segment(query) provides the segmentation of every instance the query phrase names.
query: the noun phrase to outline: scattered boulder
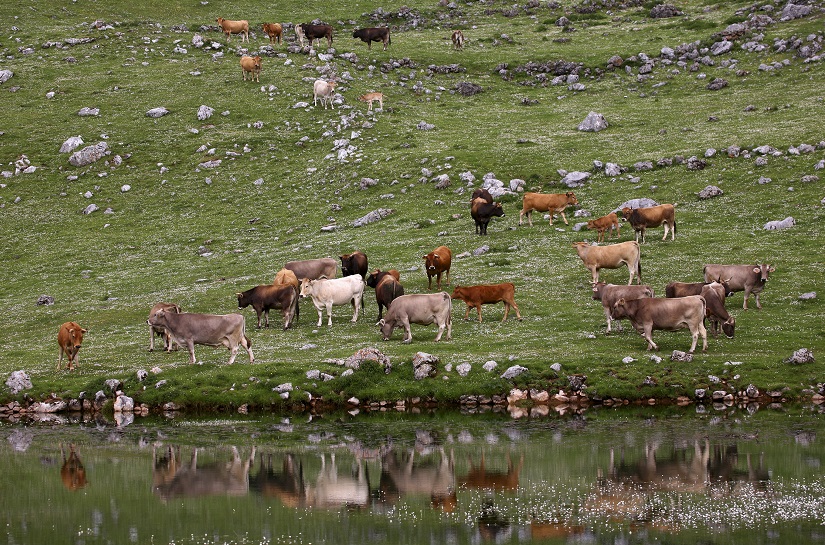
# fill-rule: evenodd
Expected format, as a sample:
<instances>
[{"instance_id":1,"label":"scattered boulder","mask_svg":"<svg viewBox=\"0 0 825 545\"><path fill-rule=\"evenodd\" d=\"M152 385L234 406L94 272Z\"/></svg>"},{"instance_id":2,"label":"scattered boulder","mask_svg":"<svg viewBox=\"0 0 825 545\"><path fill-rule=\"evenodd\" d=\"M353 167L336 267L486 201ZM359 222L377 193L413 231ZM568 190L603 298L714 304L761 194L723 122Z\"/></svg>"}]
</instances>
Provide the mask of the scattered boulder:
<instances>
[{"instance_id":1,"label":"scattered boulder","mask_svg":"<svg viewBox=\"0 0 825 545\"><path fill-rule=\"evenodd\" d=\"M609 125L602 114L591 111L579 125L577 130L585 132L598 132L609 127Z\"/></svg>"},{"instance_id":2,"label":"scattered boulder","mask_svg":"<svg viewBox=\"0 0 825 545\"><path fill-rule=\"evenodd\" d=\"M422 121L417 125L417 129L427 131L435 129L435 125L424 122L426 121Z\"/></svg>"},{"instance_id":3,"label":"scattered boulder","mask_svg":"<svg viewBox=\"0 0 825 545\"><path fill-rule=\"evenodd\" d=\"M612 211L615 212L619 211L625 208L629 208L633 209L650 207L654 206L658 206L659 203L652 199L644 197L646 198L639 198L633 199L626 201L621 204L615 209Z\"/></svg>"},{"instance_id":4,"label":"scattered boulder","mask_svg":"<svg viewBox=\"0 0 825 545\"><path fill-rule=\"evenodd\" d=\"M479 93L483 92L483 88L480 85L468 82L459 82L455 87L456 91L463 96L472 96Z\"/></svg>"},{"instance_id":5,"label":"scattered boulder","mask_svg":"<svg viewBox=\"0 0 825 545\"><path fill-rule=\"evenodd\" d=\"M687 169L693 171L703 170L707 166L707 162L705 160L701 159L696 156L691 156L687 161Z\"/></svg>"},{"instance_id":6,"label":"scattered boulder","mask_svg":"<svg viewBox=\"0 0 825 545\"><path fill-rule=\"evenodd\" d=\"M807 348L802 348L795 351L792 356L784 361L784 362L792 365L796 365L809 363L813 363L815 360L813 353L813 351Z\"/></svg>"},{"instance_id":7,"label":"scattered boulder","mask_svg":"<svg viewBox=\"0 0 825 545\"><path fill-rule=\"evenodd\" d=\"M69 138L62 144L60 149L60 153L69 153L85 143L84 142L79 134L78 136L73 136Z\"/></svg>"},{"instance_id":8,"label":"scattered boulder","mask_svg":"<svg viewBox=\"0 0 825 545\"><path fill-rule=\"evenodd\" d=\"M379 208L356 220L352 222L353 227L361 227L366 225L380 220L394 213L394 209L389 209Z\"/></svg>"},{"instance_id":9,"label":"scattered boulder","mask_svg":"<svg viewBox=\"0 0 825 545\"><path fill-rule=\"evenodd\" d=\"M792 227L796 225L795 219L789 216L783 220L770 221L765 224L763 228L766 230L777 230L786 229Z\"/></svg>"},{"instance_id":10,"label":"scattered boulder","mask_svg":"<svg viewBox=\"0 0 825 545\"><path fill-rule=\"evenodd\" d=\"M582 374L577 374L567 376L571 391L578 392L584 389L587 380L587 376Z\"/></svg>"},{"instance_id":11,"label":"scattered boulder","mask_svg":"<svg viewBox=\"0 0 825 545\"><path fill-rule=\"evenodd\" d=\"M754 385L750 384L746 387L745 391L745 395L750 398L755 399L753 398L758 398L760 396L760 392L758 388Z\"/></svg>"},{"instance_id":12,"label":"scattered boulder","mask_svg":"<svg viewBox=\"0 0 825 545\"><path fill-rule=\"evenodd\" d=\"M348 368L358 370L363 362L368 361L375 361L382 367L385 369L385 373L389 373L391 369L391 365L390 358L374 347L368 347L360 349L351 356L344 360L343 365Z\"/></svg>"},{"instance_id":13,"label":"scattered boulder","mask_svg":"<svg viewBox=\"0 0 825 545\"><path fill-rule=\"evenodd\" d=\"M568 173L563 177L560 183L570 188L575 188L584 186L590 177L590 173L586 172L577 171Z\"/></svg>"},{"instance_id":14,"label":"scattered boulder","mask_svg":"<svg viewBox=\"0 0 825 545\"><path fill-rule=\"evenodd\" d=\"M807 292L802 294L797 298L800 300L812 300L816 298L816 292Z\"/></svg>"},{"instance_id":15,"label":"scattered boulder","mask_svg":"<svg viewBox=\"0 0 825 545\"><path fill-rule=\"evenodd\" d=\"M126 395L118 395L114 403L113 409L115 413L130 412L134 412L134 400Z\"/></svg>"},{"instance_id":16,"label":"scattered boulder","mask_svg":"<svg viewBox=\"0 0 825 545\"><path fill-rule=\"evenodd\" d=\"M461 377L466 377L469 373L471 371L472 367L469 363L460 363L456 368L456 370Z\"/></svg>"},{"instance_id":17,"label":"scattered boulder","mask_svg":"<svg viewBox=\"0 0 825 545\"><path fill-rule=\"evenodd\" d=\"M139 382L141 382L148 378L148 373L145 369L141 369L136 372L136 377Z\"/></svg>"},{"instance_id":18,"label":"scattered boulder","mask_svg":"<svg viewBox=\"0 0 825 545\"><path fill-rule=\"evenodd\" d=\"M693 362L693 354L677 350L674 350L670 357L671 361L678 362Z\"/></svg>"},{"instance_id":19,"label":"scattered boulder","mask_svg":"<svg viewBox=\"0 0 825 545\"><path fill-rule=\"evenodd\" d=\"M708 185L702 190L698 194L699 199L705 200L719 196L725 193L718 186Z\"/></svg>"},{"instance_id":20,"label":"scattered boulder","mask_svg":"<svg viewBox=\"0 0 825 545\"><path fill-rule=\"evenodd\" d=\"M156 107L158 108L153 108L147 111L145 115L152 118L159 118L164 116L170 113L165 107Z\"/></svg>"},{"instance_id":21,"label":"scattered boulder","mask_svg":"<svg viewBox=\"0 0 825 545\"><path fill-rule=\"evenodd\" d=\"M85 215L89 215L99 210L99 208L96 204L92 203L83 209L82 213Z\"/></svg>"},{"instance_id":22,"label":"scattered boulder","mask_svg":"<svg viewBox=\"0 0 825 545\"><path fill-rule=\"evenodd\" d=\"M652 18L667 18L676 17L684 14L679 9L672 5L668 4L658 4L651 9L650 16Z\"/></svg>"},{"instance_id":23,"label":"scattered boulder","mask_svg":"<svg viewBox=\"0 0 825 545\"><path fill-rule=\"evenodd\" d=\"M501 378L509 380L514 378L528 371L527 368L519 365L515 365L508 368L501 376Z\"/></svg>"},{"instance_id":24,"label":"scattered boulder","mask_svg":"<svg viewBox=\"0 0 825 545\"><path fill-rule=\"evenodd\" d=\"M715 91L720 90L728 85L728 81L722 78L715 78L705 87L709 90Z\"/></svg>"},{"instance_id":25,"label":"scattered boulder","mask_svg":"<svg viewBox=\"0 0 825 545\"><path fill-rule=\"evenodd\" d=\"M605 175L609 177L616 177L621 175L624 170L619 164L609 162L605 164L604 171Z\"/></svg>"},{"instance_id":26,"label":"scattered boulder","mask_svg":"<svg viewBox=\"0 0 825 545\"><path fill-rule=\"evenodd\" d=\"M790 3L785 5L782 11L780 21L786 21L796 19L808 16L811 12L812 8L810 5L802 5Z\"/></svg>"},{"instance_id":27,"label":"scattered boulder","mask_svg":"<svg viewBox=\"0 0 825 545\"><path fill-rule=\"evenodd\" d=\"M22 391L30 389L33 387L29 376L25 371L19 370L11 373L11 374L5 383L12 394L16 394Z\"/></svg>"},{"instance_id":28,"label":"scattered boulder","mask_svg":"<svg viewBox=\"0 0 825 545\"><path fill-rule=\"evenodd\" d=\"M414 357L412 362L415 380L422 380L426 378L434 377L437 373L439 360L437 356L423 352L417 352Z\"/></svg>"},{"instance_id":29,"label":"scattered boulder","mask_svg":"<svg viewBox=\"0 0 825 545\"><path fill-rule=\"evenodd\" d=\"M104 141L99 142L99 143L85 147L79 151L73 153L69 158L69 163L76 167L82 167L94 163L109 153L108 144Z\"/></svg>"},{"instance_id":30,"label":"scattered boulder","mask_svg":"<svg viewBox=\"0 0 825 545\"><path fill-rule=\"evenodd\" d=\"M85 117L99 116L99 108L95 108L83 107L78 112L78 116Z\"/></svg>"},{"instance_id":31,"label":"scattered boulder","mask_svg":"<svg viewBox=\"0 0 825 545\"><path fill-rule=\"evenodd\" d=\"M486 362L483 366L483 369L488 372L492 372L498 365L496 361L491 360Z\"/></svg>"},{"instance_id":32,"label":"scattered boulder","mask_svg":"<svg viewBox=\"0 0 825 545\"><path fill-rule=\"evenodd\" d=\"M37 302L36 304L40 306L48 306L54 304L54 300L55 301L53 296L43 294L38 297Z\"/></svg>"},{"instance_id":33,"label":"scattered boulder","mask_svg":"<svg viewBox=\"0 0 825 545\"><path fill-rule=\"evenodd\" d=\"M0 71L0 84L4 83L10 79L14 75L12 71L5 69L1 70Z\"/></svg>"},{"instance_id":34,"label":"scattered boulder","mask_svg":"<svg viewBox=\"0 0 825 545\"><path fill-rule=\"evenodd\" d=\"M214 112L214 109L210 107L205 105L201 105L198 110L197 115L197 119L202 121L210 118Z\"/></svg>"}]
</instances>

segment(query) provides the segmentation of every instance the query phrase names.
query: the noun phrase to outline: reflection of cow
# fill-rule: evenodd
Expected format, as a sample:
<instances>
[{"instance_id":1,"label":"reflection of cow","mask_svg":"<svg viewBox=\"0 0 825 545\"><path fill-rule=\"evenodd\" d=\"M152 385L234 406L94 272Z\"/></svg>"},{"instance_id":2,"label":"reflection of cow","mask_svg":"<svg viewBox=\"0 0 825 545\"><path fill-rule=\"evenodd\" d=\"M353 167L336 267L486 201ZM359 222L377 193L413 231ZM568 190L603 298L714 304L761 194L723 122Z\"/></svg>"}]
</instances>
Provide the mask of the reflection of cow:
<instances>
[{"instance_id":1,"label":"reflection of cow","mask_svg":"<svg viewBox=\"0 0 825 545\"><path fill-rule=\"evenodd\" d=\"M247 496L249 489L249 470L254 461L255 451L253 446L249 459L241 459L238 449L232 446L232 460L225 462L215 462L197 467L198 448L193 448L192 458L187 466L180 461L180 450L167 449L168 458L158 460L156 456L153 473L154 491L163 501L181 497L197 497L218 495L235 496Z\"/></svg>"},{"instance_id":2,"label":"reflection of cow","mask_svg":"<svg viewBox=\"0 0 825 545\"><path fill-rule=\"evenodd\" d=\"M68 490L75 491L82 489L88 484L86 477L85 469L75 450L75 447L72 443L69 447L69 456L67 457L62 444L60 446L63 463L60 470L61 479L64 485Z\"/></svg>"},{"instance_id":3,"label":"reflection of cow","mask_svg":"<svg viewBox=\"0 0 825 545\"><path fill-rule=\"evenodd\" d=\"M482 452L480 464L476 467L470 459L470 469L465 477L457 479L459 486L470 489L480 489L502 491L512 491L517 490L519 483L519 478L520 472L523 466L524 458L522 454L518 466L514 465L509 453L507 455L507 460L508 468L506 473L498 470L486 470L484 453Z\"/></svg>"},{"instance_id":4,"label":"reflection of cow","mask_svg":"<svg viewBox=\"0 0 825 545\"><path fill-rule=\"evenodd\" d=\"M441 508L445 511L452 512L456 505L454 458L452 454L448 457L442 448L439 462L419 460L418 464L414 463L415 450L411 450L408 457L402 455L400 462L396 452L392 450L386 453L382 459L382 470L380 482L380 489L382 500L391 504L396 502L404 496L429 496L433 508Z\"/></svg>"},{"instance_id":5,"label":"reflection of cow","mask_svg":"<svg viewBox=\"0 0 825 545\"><path fill-rule=\"evenodd\" d=\"M267 497L278 497L286 507L303 508L335 509L341 507L366 507L370 498L368 475L362 461L358 460L354 475L339 474L334 453L330 456L331 462L327 465L325 455L321 454L321 469L314 483L305 481L303 463L296 463L293 455L289 454L284 457L281 472L277 473L273 468L271 455L261 458L261 469L252 480L252 488Z\"/></svg>"}]
</instances>

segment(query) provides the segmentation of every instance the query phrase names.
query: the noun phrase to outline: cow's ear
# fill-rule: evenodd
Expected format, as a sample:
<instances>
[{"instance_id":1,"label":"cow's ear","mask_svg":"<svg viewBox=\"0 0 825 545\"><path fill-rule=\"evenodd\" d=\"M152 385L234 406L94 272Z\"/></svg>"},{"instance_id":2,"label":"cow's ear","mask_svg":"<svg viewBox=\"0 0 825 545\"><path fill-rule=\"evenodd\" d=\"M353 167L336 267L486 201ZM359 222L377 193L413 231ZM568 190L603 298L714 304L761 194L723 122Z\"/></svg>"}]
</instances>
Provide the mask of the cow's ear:
<instances>
[{"instance_id":1,"label":"cow's ear","mask_svg":"<svg viewBox=\"0 0 825 545\"><path fill-rule=\"evenodd\" d=\"M757 274L761 273L761 268L759 267L754 267L752 270L753 272Z\"/></svg>"},{"instance_id":2,"label":"cow's ear","mask_svg":"<svg viewBox=\"0 0 825 545\"><path fill-rule=\"evenodd\" d=\"M238 293L237 291L236 296L239 300L241 298L243 294L239 292Z\"/></svg>"},{"instance_id":3,"label":"cow's ear","mask_svg":"<svg viewBox=\"0 0 825 545\"><path fill-rule=\"evenodd\" d=\"M775 271L775 267L771 266L769 266L768 271L769 273L773 273Z\"/></svg>"},{"instance_id":4,"label":"cow's ear","mask_svg":"<svg viewBox=\"0 0 825 545\"><path fill-rule=\"evenodd\" d=\"M383 318L376 323L377 326L381 327L385 325L385 321Z\"/></svg>"},{"instance_id":5,"label":"cow's ear","mask_svg":"<svg viewBox=\"0 0 825 545\"><path fill-rule=\"evenodd\" d=\"M422 256L423 259L426 260L428 256L426 255Z\"/></svg>"},{"instance_id":6,"label":"cow's ear","mask_svg":"<svg viewBox=\"0 0 825 545\"><path fill-rule=\"evenodd\" d=\"M88 332L88 329L83 329L79 330L84 334Z\"/></svg>"},{"instance_id":7,"label":"cow's ear","mask_svg":"<svg viewBox=\"0 0 825 545\"><path fill-rule=\"evenodd\" d=\"M620 305L624 305L625 303L625 298L620 298L617 302L616 304Z\"/></svg>"}]
</instances>

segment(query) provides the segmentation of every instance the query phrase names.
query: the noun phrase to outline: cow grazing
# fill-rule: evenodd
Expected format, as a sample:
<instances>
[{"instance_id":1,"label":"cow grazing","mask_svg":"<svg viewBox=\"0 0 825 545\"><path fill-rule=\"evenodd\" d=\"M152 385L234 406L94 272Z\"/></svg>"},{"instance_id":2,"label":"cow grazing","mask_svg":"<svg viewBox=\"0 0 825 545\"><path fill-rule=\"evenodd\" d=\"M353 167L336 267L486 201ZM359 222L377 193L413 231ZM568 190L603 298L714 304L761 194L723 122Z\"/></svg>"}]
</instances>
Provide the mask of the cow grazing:
<instances>
[{"instance_id":1,"label":"cow grazing","mask_svg":"<svg viewBox=\"0 0 825 545\"><path fill-rule=\"evenodd\" d=\"M643 244L645 241L645 233L647 228L658 227L664 224L664 235L662 240L665 240L669 230L671 233L671 239L674 240L676 227L675 218L675 209L673 204L665 204L651 207L633 209L626 207L622 209L622 213L623 219L629 222L636 233L636 240L638 241L640 232Z\"/></svg>"},{"instance_id":2,"label":"cow grazing","mask_svg":"<svg viewBox=\"0 0 825 545\"><path fill-rule=\"evenodd\" d=\"M246 81L247 73L250 73L250 81L254 81L259 82L259 77L261 70L261 57L259 56L252 57L244 55L240 58L240 63L242 70L243 81Z\"/></svg>"},{"instance_id":3,"label":"cow grazing","mask_svg":"<svg viewBox=\"0 0 825 545\"><path fill-rule=\"evenodd\" d=\"M711 282L695 282L691 283L679 282L670 282L666 285L665 292L665 297L672 298L683 297L689 295L701 295L704 287L714 283L719 283L723 289L723 297L728 297L733 295L733 291L730 290L726 280L719 281L715 280Z\"/></svg>"},{"instance_id":4,"label":"cow grazing","mask_svg":"<svg viewBox=\"0 0 825 545\"><path fill-rule=\"evenodd\" d=\"M375 27L369 28L356 29L351 36L358 39L368 44L368 49L371 50L371 44L373 41L378 42L383 42L383 50L386 51L388 46L391 42L390 30L386 27Z\"/></svg>"},{"instance_id":5,"label":"cow grazing","mask_svg":"<svg viewBox=\"0 0 825 545\"><path fill-rule=\"evenodd\" d=\"M310 279L314 279L322 277L331 278L335 278L337 271L337 262L331 258L316 259L287 262L283 267L294 272L298 280L306 278Z\"/></svg>"},{"instance_id":6,"label":"cow grazing","mask_svg":"<svg viewBox=\"0 0 825 545\"><path fill-rule=\"evenodd\" d=\"M454 49L459 50L463 49L465 42L465 38L461 30L454 30L451 36L451 39Z\"/></svg>"},{"instance_id":7,"label":"cow grazing","mask_svg":"<svg viewBox=\"0 0 825 545\"><path fill-rule=\"evenodd\" d=\"M314 40L319 40L326 37L328 43L328 47L332 47L333 37L333 30L332 26L325 24L315 25L303 23L295 26L296 35L302 48L304 47L304 39L308 39L310 47L313 45Z\"/></svg>"},{"instance_id":8,"label":"cow grazing","mask_svg":"<svg viewBox=\"0 0 825 545\"><path fill-rule=\"evenodd\" d=\"M437 277L437 289L441 290L441 279L442 273L446 273L446 284L449 285L449 273L451 265L451 250L445 246L440 246L422 257L424 258L426 271L428 278L428 290L432 289L431 285L433 276Z\"/></svg>"},{"instance_id":9,"label":"cow grazing","mask_svg":"<svg viewBox=\"0 0 825 545\"><path fill-rule=\"evenodd\" d=\"M373 111L373 102L378 100L380 109L383 110L383 101L385 97L382 93L378 92L370 92L372 93L367 93L358 97L358 101L367 102L368 104L368 111Z\"/></svg>"},{"instance_id":10,"label":"cow grazing","mask_svg":"<svg viewBox=\"0 0 825 545\"><path fill-rule=\"evenodd\" d=\"M471 215L475 223L475 233L481 235L487 235L487 227L492 217L505 217L501 203L488 203L485 198L480 197L473 200L471 204Z\"/></svg>"},{"instance_id":11,"label":"cow grazing","mask_svg":"<svg viewBox=\"0 0 825 545\"><path fill-rule=\"evenodd\" d=\"M553 215L557 213L561 214L565 224L569 225L564 212L567 206L579 204L574 192L569 192L562 194L552 194L530 193L529 192L524 195L522 212L520 212L519 225L523 224L523 217L526 213L528 219L529 225L532 226L532 213L534 210L540 212L549 212L549 224L552 225L552 221Z\"/></svg>"},{"instance_id":12,"label":"cow grazing","mask_svg":"<svg viewBox=\"0 0 825 545\"><path fill-rule=\"evenodd\" d=\"M176 343L172 340L171 336L165 328L153 326L149 326L150 338L150 345L149 350L151 353L154 349L154 338L156 335L162 337L164 341L164 347L166 352L170 352L177 347ZM150 317L157 311L162 309L179 314L181 310L180 306L176 304L160 302L154 305L150 311L149 316Z\"/></svg>"},{"instance_id":13,"label":"cow grazing","mask_svg":"<svg viewBox=\"0 0 825 545\"><path fill-rule=\"evenodd\" d=\"M616 230L616 239L620 238L620 225L618 219L618 217L614 212L594 220L589 220L587 223L587 228L598 232L597 242L603 242L605 238L605 232L607 231Z\"/></svg>"},{"instance_id":14,"label":"cow grazing","mask_svg":"<svg viewBox=\"0 0 825 545\"><path fill-rule=\"evenodd\" d=\"M706 301L700 294L681 298L670 299L664 298L647 298L632 300L621 299L614 304L613 315L614 319L629 318L634 328L648 341L648 350L658 350L658 346L652 341L652 330L659 330L674 331L685 328L690 330L692 337L692 343L688 353L693 353L697 344L698 336L702 335L703 345L703 351L707 350L706 330L703 324L706 312Z\"/></svg>"},{"instance_id":15,"label":"cow grazing","mask_svg":"<svg viewBox=\"0 0 825 545\"><path fill-rule=\"evenodd\" d=\"M706 315L711 326L711 332L716 339L720 328L727 338L733 338L735 331L735 318L728 313L725 307L725 289L723 285L717 282L704 285L700 295L704 297L706 301Z\"/></svg>"},{"instance_id":16,"label":"cow grazing","mask_svg":"<svg viewBox=\"0 0 825 545\"><path fill-rule=\"evenodd\" d=\"M343 277L354 275L358 275L363 279L365 279L368 272L368 258L363 252L357 251L356 252L339 256L341 261L341 269Z\"/></svg>"},{"instance_id":17,"label":"cow grazing","mask_svg":"<svg viewBox=\"0 0 825 545\"><path fill-rule=\"evenodd\" d=\"M270 43L276 43L281 44L282 38L283 26L279 23L264 23L262 27L264 33L269 37Z\"/></svg>"},{"instance_id":18,"label":"cow grazing","mask_svg":"<svg viewBox=\"0 0 825 545\"><path fill-rule=\"evenodd\" d=\"M265 327L269 327L269 310L274 309L281 309L284 321L283 330L288 329L297 312L298 304L298 290L291 285L260 285L251 289L236 294L239 309L243 309L251 305L257 314L257 327L261 329L261 314L265 319Z\"/></svg>"},{"instance_id":19,"label":"cow grazing","mask_svg":"<svg viewBox=\"0 0 825 545\"><path fill-rule=\"evenodd\" d=\"M599 270L603 268L608 269L615 269L625 265L629 268L629 277L628 286L632 283L635 274L637 278L637 284L641 283L640 245L635 240L604 246L591 245L586 242L575 242L573 245L586 268L592 272L592 283L599 282Z\"/></svg>"},{"instance_id":20,"label":"cow grazing","mask_svg":"<svg viewBox=\"0 0 825 545\"><path fill-rule=\"evenodd\" d=\"M704 267L705 282L722 279L727 279L728 288L732 292L744 291L744 298L743 309L747 310L747 304L750 293L754 294L757 308L762 309L759 296L764 288L770 273L774 272L775 268L767 264L758 264L752 265L729 265L709 264Z\"/></svg>"},{"instance_id":21,"label":"cow grazing","mask_svg":"<svg viewBox=\"0 0 825 545\"><path fill-rule=\"evenodd\" d=\"M478 315L478 321L482 323L482 313L481 306L484 304L495 304L503 301L505 310L502 322L507 320L511 306L515 310L518 321L522 320L519 309L514 300L514 285L511 283L503 283L499 284L468 286L463 287L459 286L455 287L451 296L452 299L459 299L465 302L467 306L464 319L468 320L470 309L475 308Z\"/></svg>"},{"instance_id":22,"label":"cow grazing","mask_svg":"<svg viewBox=\"0 0 825 545\"><path fill-rule=\"evenodd\" d=\"M623 298L626 300L646 298L650 298L654 297L654 292L653 288L647 285L635 285L637 286L606 284L603 282L597 282L593 284L593 300L601 300L607 321L607 334L611 333L611 325L614 318L613 313L613 307L618 300Z\"/></svg>"},{"instance_id":23,"label":"cow grazing","mask_svg":"<svg viewBox=\"0 0 825 545\"><path fill-rule=\"evenodd\" d=\"M389 309L391 303L397 298L404 295L404 289L397 278L386 272L374 287L376 300L379 311L377 320L381 320L383 312L382 307Z\"/></svg>"},{"instance_id":24,"label":"cow grazing","mask_svg":"<svg viewBox=\"0 0 825 545\"><path fill-rule=\"evenodd\" d=\"M334 108L333 97L334 93L334 89L337 84L335 81L328 82L321 80L316 80L313 87L314 101L314 105L317 106L317 100L320 98L326 110L328 102L333 110Z\"/></svg>"},{"instance_id":25,"label":"cow grazing","mask_svg":"<svg viewBox=\"0 0 825 545\"><path fill-rule=\"evenodd\" d=\"M237 355L239 345L243 346L249 355L250 363L254 362L254 356L251 347L251 342L245 333L245 321L243 316L239 314L217 315L210 314L184 313L178 314L161 309L151 316L148 321L149 325L166 328L175 342L187 348L190 356L190 364L195 364L194 346L197 344L215 347L225 346L229 349L231 354L228 364L233 364Z\"/></svg>"},{"instance_id":26,"label":"cow grazing","mask_svg":"<svg viewBox=\"0 0 825 545\"><path fill-rule=\"evenodd\" d=\"M311 280L305 278L301 282L300 297L311 297L319 316L318 326L322 326L323 310L326 309L328 317L328 326L332 326L332 307L349 303L353 305L354 310L352 322L357 322L359 310L363 305L363 300L364 281L360 276L354 275L336 279L328 279L322 278Z\"/></svg>"},{"instance_id":27,"label":"cow grazing","mask_svg":"<svg viewBox=\"0 0 825 545\"><path fill-rule=\"evenodd\" d=\"M65 352L67 359L67 369L72 371L79 362L79 358L78 353L83 341L84 335L88 330L83 328L75 322L66 322L61 325L58 332L57 340L59 347L59 357L57 369L62 368L62 359Z\"/></svg>"},{"instance_id":28,"label":"cow grazing","mask_svg":"<svg viewBox=\"0 0 825 545\"><path fill-rule=\"evenodd\" d=\"M447 333L447 339L451 340L451 311L452 307L450 295L446 291L433 294L419 294L403 295L395 299L391 304L385 317L377 322L384 341L389 339L394 329L403 328L405 333L403 342L408 345L412 340L410 324L428 325L434 323L439 327L435 340L439 342L446 327Z\"/></svg>"},{"instance_id":29,"label":"cow grazing","mask_svg":"<svg viewBox=\"0 0 825 545\"><path fill-rule=\"evenodd\" d=\"M241 40L249 42L249 25L247 20L229 20L219 17L215 20L221 28L222 32L226 34L228 42L230 39L232 33L241 34Z\"/></svg>"}]
</instances>

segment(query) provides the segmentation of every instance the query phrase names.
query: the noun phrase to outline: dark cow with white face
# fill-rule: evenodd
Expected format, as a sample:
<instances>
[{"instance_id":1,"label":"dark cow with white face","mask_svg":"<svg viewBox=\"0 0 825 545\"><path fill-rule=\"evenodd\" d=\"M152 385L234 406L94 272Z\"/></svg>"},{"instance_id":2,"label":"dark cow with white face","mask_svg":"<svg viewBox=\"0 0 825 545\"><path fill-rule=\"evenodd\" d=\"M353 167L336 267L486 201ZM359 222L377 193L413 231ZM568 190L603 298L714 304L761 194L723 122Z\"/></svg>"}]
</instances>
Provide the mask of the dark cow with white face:
<instances>
[{"instance_id":1,"label":"dark cow with white face","mask_svg":"<svg viewBox=\"0 0 825 545\"><path fill-rule=\"evenodd\" d=\"M251 342L245 334L245 321L243 316L239 314L220 315L189 313L182 313L178 314L162 309L151 315L147 322L151 326L163 327L168 331L174 341L188 349L190 356L190 363L195 364L194 346L197 344L215 347L220 346L225 346L230 350L231 354L228 364L233 364L237 355L239 345L246 349L250 358L250 363L254 362L254 356L251 347Z\"/></svg>"},{"instance_id":2,"label":"dark cow with white face","mask_svg":"<svg viewBox=\"0 0 825 545\"><path fill-rule=\"evenodd\" d=\"M706 330L703 323L706 313L706 301L700 294L681 298L668 299L664 298L647 298L632 300L621 299L614 304L613 315L614 319L628 318L634 327L648 342L648 350L658 350L658 346L652 341L652 330L659 330L674 331L688 327L692 336L692 342L689 352L693 354L700 334L703 340L703 351L707 350Z\"/></svg>"},{"instance_id":3,"label":"dark cow with white face","mask_svg":"<svg viewBox=\"0 0 825 545\"><path fill-rule=\"evenodd\" d=\"M391 303L385 318L377 322L384 340L388 340L394 329L403 328L405 332L404 343L409 344L412 339L410 327L412 323L424 325L436 323L438 327L438 332L435 341L439 342L446 327L447 333L447 340L451 339L451 297L446 291L433 294L418 294L404 295L397 298Z\"/></svg>"},{"instance_id":4,"label":"dark cow with white face","mask_svg":"<svg viewBox=\"0 0 825 545\"><path fill-rule=\"evenodd\" d=\"M759 295L764 288L770 274L776 270L772 265L758 263L754 265L731 265L709 264L704 266L704 274L706 282L723 279L727 279L728 288L732 292L744 291L744 298L743 309L748 310L747 302L750 294L754 294L757 308L761 310Z\"/></svg>"}]
</instances>

